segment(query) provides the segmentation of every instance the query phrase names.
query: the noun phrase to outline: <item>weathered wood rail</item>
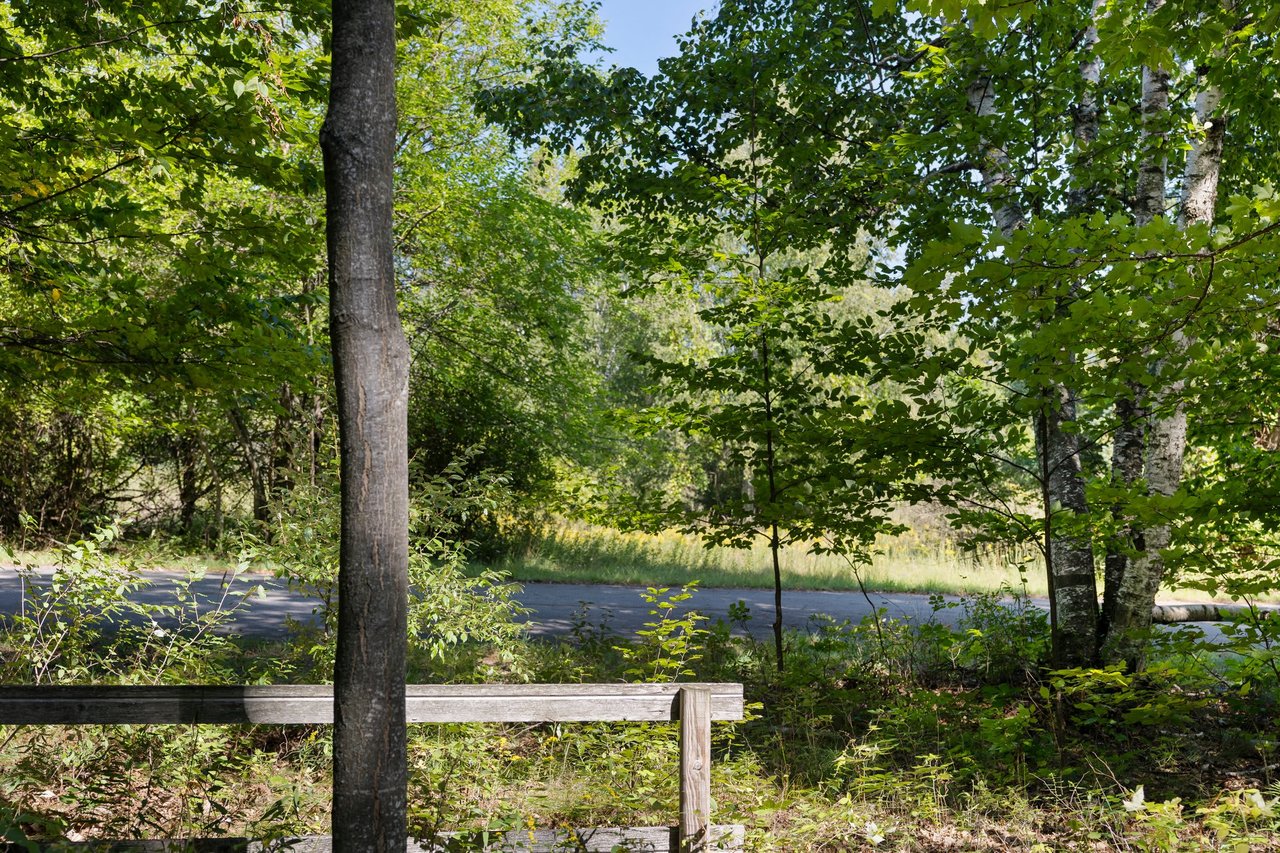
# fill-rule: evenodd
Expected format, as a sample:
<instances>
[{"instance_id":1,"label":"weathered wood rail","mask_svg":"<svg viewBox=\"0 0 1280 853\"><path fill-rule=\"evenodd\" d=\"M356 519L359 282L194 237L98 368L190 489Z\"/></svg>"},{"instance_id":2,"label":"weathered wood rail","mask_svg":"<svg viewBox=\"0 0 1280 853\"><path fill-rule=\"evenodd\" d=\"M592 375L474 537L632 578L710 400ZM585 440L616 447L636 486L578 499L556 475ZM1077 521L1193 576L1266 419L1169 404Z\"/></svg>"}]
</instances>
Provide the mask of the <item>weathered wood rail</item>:
<instances>
[{"instance_id":1,"label":"weathered wood rail","mask_svg":"<svg viewBox=\"0 0 1280 853\"><path fill-rule=\"evenodd\" d=\"M407 685L406 710L409 723L648 721L680 721L680 806L678 827L584 830L530 838L528 833L498 834L499 849L608 851L619 848L652 851L702 851L741 845L742 826L712 826L710 784L712 721L743 719L742 684L538 684L530 685ZM159 724L331 724L333 720L333 691L331 686L279 685L263 686L0 686L0 725ZM324 838L294 839L295 849L315 851L326 846ZM252 842L227 839L244 847ZM438 849L463 849L449 845Z\"/></svg>"}]
</instances>

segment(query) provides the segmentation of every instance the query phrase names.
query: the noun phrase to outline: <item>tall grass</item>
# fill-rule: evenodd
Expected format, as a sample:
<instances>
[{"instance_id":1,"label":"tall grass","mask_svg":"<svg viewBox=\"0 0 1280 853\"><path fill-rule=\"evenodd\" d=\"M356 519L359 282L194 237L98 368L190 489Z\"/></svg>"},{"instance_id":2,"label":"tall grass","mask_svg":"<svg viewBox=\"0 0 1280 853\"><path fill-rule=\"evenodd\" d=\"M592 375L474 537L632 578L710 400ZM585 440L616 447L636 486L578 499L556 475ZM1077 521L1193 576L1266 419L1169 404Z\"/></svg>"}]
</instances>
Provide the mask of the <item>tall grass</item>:
<instances>
[{"instance_id":1,"label":"tall grass","mask_svg":"<svg viewBox=\"0 0 1280 853\"><path fill-rule=\"evenodd\" d=\"M771 559L766 539L761 538L749 549L706 547L698 537L668 530L658 534L626 533L580 521L558 520L529 535L502 558L483 565L509 572L516 581L675 586L696 580L706 587L771 588L773 583ZM881 538L869 555L869 562L856 566L836 554L814 554L799 544L782 549L780 564L786 588L796 590L858 590L859 576L869 591L962 594L1011 589L1046 598L1047 586L1043 561L1038 553L994 552L972 553L959 545L956 534L930 514L916 512L899 518L909 529L899 536ZM1227 596L1179 586L1166 586L1161 592L1161 600L1230 602ZM1271 604L1280 602L1280 591L1273 590L1254 596L1256 602Z\"/></svg>"},{"instance_id":2,"label":"tall grass","mask_svg":"<svg viewBox=\"0 0 1280 853\"><path fill-rule=\"evenodd\" d=\"M750 549L706 548L698 537L669 530L658 534L626 533L582 522L561 520L534 535L492 566L511 573L516 580L674 586L696 580L708 587L769 588L773 583L771 559L766 539L761 538ZM1038 557L968 554L946 538L912 531L896 537L883 537L871 554L869 563L855 567L839 555L815 554L797 544L783 549L780 562L785 584L791 589L858 590L859 576L869 589L888 592L963 593L1025 587L1031 595L1046 595L1043 567Z\"/></svg>"}]
</instances>

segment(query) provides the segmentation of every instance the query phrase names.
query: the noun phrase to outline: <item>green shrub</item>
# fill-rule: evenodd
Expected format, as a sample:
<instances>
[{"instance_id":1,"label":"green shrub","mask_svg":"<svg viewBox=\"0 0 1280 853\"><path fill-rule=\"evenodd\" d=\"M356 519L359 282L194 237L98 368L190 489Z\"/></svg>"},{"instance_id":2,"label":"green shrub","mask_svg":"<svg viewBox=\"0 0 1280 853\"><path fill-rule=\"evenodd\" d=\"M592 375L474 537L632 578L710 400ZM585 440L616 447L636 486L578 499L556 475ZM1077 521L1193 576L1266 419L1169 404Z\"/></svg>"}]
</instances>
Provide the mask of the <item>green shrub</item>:
<instances>
[{"instance_id":1,"label":"green shrub","mask_svg":"<svg viewBox=\"0 0 1280 853\"><path fill-rule=\"evenodd\" d=\"M56 567L47 578L33 566L18 570L23 592L21 611L7 621L0 639L0 682L33 684L91 682L139 683L224 682L237 679L233 671L238 649L219 631L250 596L263 594L260 585L232 595L232 582L250 568L246 557L222 580L223 595L212 607L199 600L192 586L205 575L197 568L172 583L172 601L158 604L138 601L135 594L149 584L133 562L114 560L105 549L119 536L118 526L106 525L86 539L59 548Z\"/></svg>"},{"instance_id":2,"label":"green shrub","mask_svg":"<svg viewBox=\"0 0 1280 853\"><path fill-rule=\"evenodd\" d=\"M514 619L523 612L505 575L489 570L470 577L465 570L466 549L455 535L471 516L493 513L499 506L504 482L499 478L462 474L463 459L444 473L421 484L412 492L409 568L410 593L408 618L410 651L417 669L443 668L454 679L473 680L491 677L493 666L516 666L513 657L522 628ZM297 648L305 654L313 678L325 680L331 677L337 630L337 591L340 536L340 511L337 486L330 484L317 487L297 487L276 514L277 523L271 543L256 546L260 557L270 563L293 591L317 599L318 626L293 624ZM476 667L483 658L491 661L489 671Z\"/></svg>"}]
</instances>

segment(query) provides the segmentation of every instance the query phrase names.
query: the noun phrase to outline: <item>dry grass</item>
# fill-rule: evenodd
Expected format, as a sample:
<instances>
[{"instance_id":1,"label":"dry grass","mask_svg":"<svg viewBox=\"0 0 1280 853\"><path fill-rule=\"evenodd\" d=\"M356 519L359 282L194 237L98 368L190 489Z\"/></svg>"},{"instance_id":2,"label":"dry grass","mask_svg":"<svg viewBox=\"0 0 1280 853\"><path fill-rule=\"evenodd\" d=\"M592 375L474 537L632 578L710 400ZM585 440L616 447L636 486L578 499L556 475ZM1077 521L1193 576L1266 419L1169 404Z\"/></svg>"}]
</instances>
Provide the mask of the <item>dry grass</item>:
<instances>
[{"instance_id":1,"label":"dry grass","mask_svg":"<svg viewBox=\"0 0 1280 853\"><path fill-rule=\"evenodd\" d=\"M697 579L704 587L739 588L770 588L773 583L771 559L766 539L760 538L751 549L706 548L698 537L668 530L657 534L622 532L601 526L561 519L504 558L487 567L507 571L518 581L594 583L677 586ZM964 549L936 515L917 511L901 520L910 527L904 535L882 538L861 566L832 554L816 554L798 544L783 549L780 562L785 585L794 590L858 590L860 577L870 591L963 594L1014 589L1042 598L1048 595L1043 561L1037 552L974 552ZM1191 589L1165 587L1160 599L1193 602L1228 602L1229 598ZM1280 591L1257 596L1257 602L1280 602Z\"/></svg>"},{"instance_id":2,"label":"dry grass","mask_svg":"<svg viewBox=\"0 0 1280 853\"><path fill-rule=\"evenodd\" d=\"M494 565L523 581L554 581L648 585L678 585L697 579L705 587L768 588L773 584L771 559L766 540L760 539L751 549L706 548L697 537L669 530L658 534L624 533L581 522L561 521L540 535L530 539L524 548ZM862 565L837 555L815 554L798 544L784 548L780 558L781 570L791 589L858 590L859 576L870 590L956 593L1026 588L1033 596L1047 593L1039 559L1028 556L967 553L949 540L913 530L898 537L884 537Z\"/></svg>"}]
</instances>

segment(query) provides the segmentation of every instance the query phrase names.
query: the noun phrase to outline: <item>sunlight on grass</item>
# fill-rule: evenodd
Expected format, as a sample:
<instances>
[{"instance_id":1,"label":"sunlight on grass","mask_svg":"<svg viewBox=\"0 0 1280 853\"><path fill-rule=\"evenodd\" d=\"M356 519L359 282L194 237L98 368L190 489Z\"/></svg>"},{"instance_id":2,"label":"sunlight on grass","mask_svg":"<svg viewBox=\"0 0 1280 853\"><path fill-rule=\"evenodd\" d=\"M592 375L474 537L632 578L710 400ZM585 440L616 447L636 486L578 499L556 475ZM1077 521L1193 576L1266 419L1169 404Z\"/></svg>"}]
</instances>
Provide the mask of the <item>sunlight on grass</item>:
<instances>
[{"instance_id":1,"label":"sunlight on grass","mask_svg":"<svg viewBox=\"0 0 1280 853\"><path fill-rule=\"evenodd\" d=\"M562 521L529 541L526 547L493 566L510 573L518 580L676 586L696 579L708 587L771 587L773 582L769 550L763 538L752 549L706 548L697 537L668 530L659 534L625 533L580 522ZM901 536L883 538L869 564L858 568L866 585L874 590L952 593L992 591L1005 587L1022 588L1024 580L1013 561L993 555L975 557L944 541L930 541L910 532ZM813 555L800 546L790 546L782 552L781 569L788 589L857 590L858 580L848 561L836 555ZM1023 561L1028 590L1033 596L1046 594L1043 571L1038 559Z\"/></svg>"},{"instance_id":2,"label":"sunlight on grass","mask_svg":"<svg viewBox=\"0 0 1280 853\"><path fill-rule=\"evenodd\" d=\"M772 588L771 554L763 538L752 549L705 548L699 538L673 531L658 534L626 533L577 521L559 520L504 558L485 566L509 572L516 581L676 586L695 580L705 587ZM897 537L882 537L869 563L858 568L869 591L959 594L1024 588L1031 596L1048 596L1043 560L1036 554L969 553L935 526L924 524ZM780 562L786 588L798 590L858 590L858 578L848 562L836 555L814 555L798 545L784 549ZM1200 590L1164 588L1159 599L1193 602L1230 601L1225 595L1212 596ZM1257 595L1259 603L1280 602L1280 593Z\"/></svg>"},{"instance_id":3,"label":"sunlight on grass","mask_svg":"<svg viewBox=\"0 0 1280 853\"><path fill-rule=\"evenodd\" d=\"M515 581L677 586L696 580L704 587L772 588L771 554L763 538L752 549L706 548L698 537L669 530L659 534L627 533L583 522L558 519L512 548L505 557L474 563L472 574L491 567L509 573ZM882 537L868 563L857 567L869 591L957 594L1024 589L1034 597L1048 596L1043 564L1038 554L971 553L958 545L953 534L927 516L902 518L911 529L897 537ZM176 541L157 538L113 543L106 556L142 570L221 574L235 569L238 562L234 554L192 551ZM858 579L849 563L837 555L813 555L801 546L784 548L780 563L786 588L797 590L858 590ZM0 556L0 565L52 567L60 560L55 548L16 550ZM1164 588L1159 597L1161 601L1231 602L1229 597L1186 588ZM1257 595L1253 600L1263 604L1280 603L1280 591ZM253 561L249 571L271 573L276 567L266 560Z\"/></svg>"}]
</instances>

